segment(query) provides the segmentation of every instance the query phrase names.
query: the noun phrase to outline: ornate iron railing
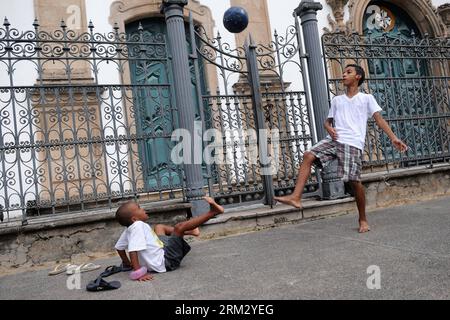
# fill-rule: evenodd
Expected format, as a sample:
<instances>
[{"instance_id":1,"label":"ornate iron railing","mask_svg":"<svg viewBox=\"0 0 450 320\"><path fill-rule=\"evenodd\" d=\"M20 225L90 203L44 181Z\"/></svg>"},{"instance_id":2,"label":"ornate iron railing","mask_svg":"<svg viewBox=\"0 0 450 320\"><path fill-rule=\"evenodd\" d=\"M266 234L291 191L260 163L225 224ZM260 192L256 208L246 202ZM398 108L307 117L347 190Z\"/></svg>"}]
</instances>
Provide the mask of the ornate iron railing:
<instances>
[{"instance_id":1,"label":"ornate iron railing","mask_svg":"<svg viewBox=\"0 0 450 320\"><path fill-rule=\"evenodd\" d=\"M17 216L25 222L29 217L48 213L69 212L99 207L111 207L120 200L130 198L146 199L150 201L178 198L185 199L183 169L168 158L176 142L172 141L173 130L178 128L177 112L172 96L172 68L164 35L151 33L140 27L130 34L120 33L117 26L108 34L95 33L91 22L87 32L75 33L62 22L60 30L51 31L41 30L36 20L33 31L19 32L6 21L0 31L0 202L8 221ZM193 89L196 93L199 116L204 129L216 128L223 135L224 143L221 151L226 163L204 166L205 182L211 194L223 204L265 200L272 205L273 194L282 195L292 192L303 152L315 142L307 89L288 91L289 84L283 80L285 71L293 65L303 77L303 88L308 86L304 72L305 56L302 51L298 25L288 28L285 38L275 33L273 42L266 46L252 44L246 48L232 49L218 37L210 40L201 28L194 31L192 24L190 42ZM276 142L272 136L267 137L269 155L278 157L279 166L276 172L262 174L264 167L257 154L255 162L249 156L257 139L248 135L249 131L257 132L261 128L279 132ZM319 177L313 174L306 187L306 195L318 195ZM205 87L215 82L219 89L213 93ZM253 63L252 73L246 70Z\"/></svg>"},{"instance_id":2,"label":"ornate iron railing","mask_svg":"<svg viewBox=\"0 0 450 320\"><path fill-rule=\"evenodd\" d=\"M125 198L147 198L153 200L179 197L183 199L183 175L179 167L169 162L158 161L158 148L170 149L172 129L177 120L177 114L171 102L171 87L168 82L154 81L159 69L159 65L167 66L169 62L165 37L161 34L150 34L141 28L134 34L120 33L117 26L108 34L95 33L91 22L88 31L80 34L67 29L63 21L60 29L50 32L40 29L37 20L33 25L35 30L22 32L11 27L6 18L0 36L0 203L6 212L6 220L20 215L24 221L30 216L46 213L65 212L99 206L112 206L115 201Z\"/></svg>"},{"instance_id":3,"label":"ornate iron railing","mask_svg":"<svg viewBox=\"0 0 450 320\"><path fill-rule=\"evenodd\" d=\"M293 190L299 167L304 153L315 141L314 129L311 123L308 94L305 90L297 91L288 90L290 83L284 81L285 70L289 68L296 69L299 76L304 75L304 55L299 44L299 25L288 27L284 37L274 33L274 41L266 45L248 43L248 48L235 48L223 42L219 33L215 38L210 38L202 27L191 27L192 31L191 43L197 42L197 51L192 54L199 63L197 63L198 72L208 74L215 73L218 77L217 90L209 90L202 94L205 113L203 119L206 129L214 128L221 132L223 139L222 157L227 160L225 165L214 164L207 169L210 193L222 204L228 204L257 201L272 194L279 195L290 194ZM268 154L278 162L276 172L272 173L270 183L265 182L259 157L255 163L251 161L252 145L257 139L249 133L257 133L262 128L278 133L276 144L273 136L268 136ZM318 176L314 174L309 181L305 189L305 196L317 195L319 184ZM257 69L258 78L248 70L248 66L253 62ZM307 87L307 80L304 76L301 88ZM254 57L248 54L254 49ZM260 92L256 93L255 88Z\"/></svg>"},{"instance_id":4,"label":"ornate iron railing","mask_svg":"<svg viewBox=\"0 0 450 320\"><path fill-rule=\"evenodd\" d=\"M355 34L349 36L341 33L324 34L322 39L325 60L328 68L329 78L330 92L332 96L345 92L341 80L341 74L348 63L357 63L365 68L367 73L367 81L363 89L373 94L383 109L383 115L398 136L408 144L409 148L406 154L402 154L393 148L387 136L379 130L373 120L369 120L364 161L366 167L395 164L401 167L446 161L450 160L450 38L434 39L427 37L421 39L412 34L410 38L386 34L377 38Z\"/></svg>"}]
</instances>

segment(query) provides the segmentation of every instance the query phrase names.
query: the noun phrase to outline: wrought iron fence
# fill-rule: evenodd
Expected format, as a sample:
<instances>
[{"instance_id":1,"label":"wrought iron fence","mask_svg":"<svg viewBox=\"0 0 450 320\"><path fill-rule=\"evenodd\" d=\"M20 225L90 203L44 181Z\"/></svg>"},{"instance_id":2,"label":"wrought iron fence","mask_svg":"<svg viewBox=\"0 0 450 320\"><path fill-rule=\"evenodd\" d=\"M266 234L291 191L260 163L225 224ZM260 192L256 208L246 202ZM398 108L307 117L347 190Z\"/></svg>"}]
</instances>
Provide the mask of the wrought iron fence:
<instances>
[{"instance_id":1,"label":"wrought iron fence","mask_svg":"<svg viewBox=\"0 0 450 320\"><path fill-rule=\"evenodd\" d=\"M35 30L23 32L12 28L6 19L0 31L0 202L8 221L16 217L25 221L30 217L50 213L79 211L97 207L111 207L123 199L139 198L151 201L177 198L185 200L183 168L171 162L169 156L176 142L171 140L173 131L178 127L177 110L173 101L172 70L165 36L139 27L129 34L120 32L117 26L108 34L95 33L91 22L86 33L78 33L67 29L63 21L59 30L41 30L37 21L33 25ZM221 43L220 36L210 40L201 28L194 29L191 21L190 45L193 97L197 102L196 110L205 129L215 128L222 134L223 144L219 152L226 161L222 164L204 165L205 181L211 195L224 204L266 200L270 205L274 194L280 195L292 193L303 152L315 142L307 90L288 91L289 84L283 80L285 70L294 66L303 77L303 87L308 85L304 72L305 56L302 51L298 24L289 28L284 36L274 35L274 41L266 46L252 44L246 48L231 49L229 45ZM261 144L257 137L249 135L249 130L259 134L258 129L278 132L278 137L267 136L269 156L276 157L279 164L275 172L262 174L267 164L262 164L258 153L252 158L252 146ZM315 173L306 186L305 195L318 195L319 179ZM220 87L213 93L205 87L215 83Z\"/></svg>"},{"instance_id":2,"label":"wrought iron fence","mask_svg":"<svg viewBox=\"0 0 450 320\"><path fill-rule=\"evenodd\" d=\"M404 140L410 148L405 155L394 149L386 135L379 130L373 120L369 120L364 157L364 166L369 167L394 164L402 167L436 163L450 160L450 38L436 39L415 37L414 33L408 38L387 34L375 38L370 35L363 36L357 34L347 35L340 33L324 34L322 39L324 56L328 71L332 76L328 78L331 96L342 94L344 90L341 80L342 72L347 64L356 63L364 67L367 73L367 80L363 90L373 94L383 109L382 113L398 137Z\"/></svg>"},{"instance_id":3,"label":"wrought iron fence","mask_svg":"<svg viewBox=\"0 0 450 320\"><path fill-rule=\"evenodd\" d=\"M266 81L271 79L271 86L266 85L262 93L262 106L266 123L269 128L279 130L279 168L274 175L274 186L275 194L281 196L292 193L295 185L299 167L303 159L303 155L317 140L313 119L309 89L309 81L306 69L306 56L302 45L301 30L298 18L294 18L295 23L287 28L284 34L280 34L275 30L273 37L273 41L267 45L259 44L256 49L256 54L258 62L258 71ZM319 171L312 167L312 173L305 187L304 197L316 196L320 194L320 184ZM297 74L295 84L285 81L285 76L288 72Z\"/></svg>"},{"instance_id":4,"label":"wrought iron fence","mask_svg":"<svg viewBox=\"0 0 450 320\"><path fill-rule=\"evenodd\" d=\"M214 73L218 75L218 83L217 90L202 93L203 109L208 111L203 115L205 129L216 128L223 138L222 158L227 159L225 166L214 164L207 169L210 193L222 204L228 204L257 201L272 194L281 195L292 193L303 154L315 141L314 129L311 123L308 94L305 90L299 91L288 91L290 83L284 81L284 73L287 68L295 68L299 76L303 76L303 87L308 85L304 70L305 58L300 45L300 28L298 24L287 29L285 36L280 36L275 32L273 42L266 45L248 43L246 48L233 48L227 43L223 43L219 33L216 38L210 38L202 27L198 26L194 29L191 21L192 36L191 43L197 43L197 51L192 53L197 62L198 73ZM257 161L251 161L252 146L257 139L250 132L257 134L259 129L266 129L270 134L265 137L269 141L267 147L268 154L279 165L271 164L278 169L270 175L270 182L264 181L267 174L262 173L261 159L257 156ZM319 188L319 179L315 171L305 189L305 196L317 195ZM248 69L253 62L256 67L257 76ZM275 139L273 132L278 133Z\"/></svg>"},{"instance_id":5,"label":"wrought iron fence","mask_svg":"<svg viewBox=\"0 0 450 320\"><path fill-rule=\"evenodd\" d=\"M34 30L23 32L11 27L6 18L0 33L0 202L8 220L17 216L25 221L27 216L85 209L98 206L112 206L114 202L124 198L147 198L153 200L183 197L183 175L181 169L170 162L157 161L160 150L170 150L172 129L177 124L177 114L171 101L171 87L169 82L154 82L152 78L160 66L169 64L165 38L163 34L150 34L141 28L133 34L120 33L117 26L108 34L95 33L91 22L87 32L79 34L67 29L63 21L60 29L51 32L40 30L38 22L34 22Z\"/></svg>"}]
</instances>

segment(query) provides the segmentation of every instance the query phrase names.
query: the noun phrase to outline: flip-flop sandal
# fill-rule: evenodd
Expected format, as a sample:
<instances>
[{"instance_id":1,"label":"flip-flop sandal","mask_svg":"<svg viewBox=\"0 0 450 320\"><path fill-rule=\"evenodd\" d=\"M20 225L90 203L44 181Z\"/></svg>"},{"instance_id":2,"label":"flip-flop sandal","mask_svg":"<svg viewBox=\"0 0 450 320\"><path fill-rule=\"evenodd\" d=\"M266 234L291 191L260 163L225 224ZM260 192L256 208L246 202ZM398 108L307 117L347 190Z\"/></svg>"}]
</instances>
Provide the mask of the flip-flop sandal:
<instances>
[{"instance_id":1,"label":"flip-flop sandal","mask_svg":"<svg viewBox=\"0 0 450 320\"><path fill-rule=\"evenodd\" d=\"M85 263L79 266L76 266L76 264L74 268L68 268L66 272L69 275L73 275L71 274L86 272L96 270L100 268L102 266L91 263Z\"/></svg>"},{"instance_id":2,"label":"flip-flop sandal","mask_svg":"<svg viewBox=\"0 0 450 320\"><path fill-rule=\"evenodd\" d=\"M108 266L100 275L102 277L107 277L117 273L122 272L122 270L121 266L120 266L110 265L112 266Z\"/></svg>"},{"instance_id":3,"label":"flip-flop sandal","mask_svg":"<svg viewBox=\"0 0 450 320\"><path fill-rule=\"evenodd\" d=\"M126 266L126 267L122 264L119 266L112 265L107 267L100 275L102 277L107 277L114 274L121 272L125 272L133 270L131 266Z\"/></svg>"},{"instance_id":4,"label":"flip-flop sandal","mask_svg":"<svg viewBox=\"0 0 450 320\"><path fill-rule=\"evenodd\" d=\"M78 267L77 265L73 265L73 264L68 263L66 264L60 264L55 267L52 271L49 271L48 275L50 276L60 274L66 272L70 269L73 269Z\"/></svg>"},{"instance_id":5,"label":"flip-flop sandal","mask_svg":"<svg viewBox=\"0 0 450 320\"><path fill-rule=\"evenodd\" d=\"M87 284L86 289L87 291L96 292L101 291L112 290L117 289L121 287L121 283L118 281L113 281L109 282L105 281L101 276L96 279L97 280L92 281Z\"/></svg>"}]
</instances>

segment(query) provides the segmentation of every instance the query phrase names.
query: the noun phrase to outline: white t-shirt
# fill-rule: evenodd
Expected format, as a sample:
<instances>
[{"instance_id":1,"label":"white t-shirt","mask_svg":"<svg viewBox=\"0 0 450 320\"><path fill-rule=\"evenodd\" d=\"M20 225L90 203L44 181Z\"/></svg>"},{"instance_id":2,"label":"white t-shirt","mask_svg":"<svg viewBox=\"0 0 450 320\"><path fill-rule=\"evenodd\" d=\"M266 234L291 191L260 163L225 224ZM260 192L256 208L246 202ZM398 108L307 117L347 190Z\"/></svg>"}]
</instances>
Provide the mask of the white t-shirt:
<instances>
[{"instance_id":1,"label":"white t-shirt","mask_svg":"<svg viewBox=\"0 0 450 320\"><path fill-rule=\"evenodd\" d=\"M125 230L124 230L115 246L116 250L128 250L128 252L138 252L138 256L140 265L147 267L148 270L152 270L158 272L166 272L164 255L164 251L163 249L164 245L148 224L141 221L136 221Z\"/></svg>"},{"instance_id":2,"label":"white t-shirt","mask_svg":"<svg viewBox=\"0 0 450 320\"><path fill-rule=\"evenodd\" d=\"M333 118L335 123L335 127L338 137L337 141L341 143L350 145L364 151L365 140L367 127L367 121L374 113L382 110L375 99L372 94L365 94L360 92L350 99L346 94L334 97L331 103L328 118Z\"/></svg>"}]
</instances>

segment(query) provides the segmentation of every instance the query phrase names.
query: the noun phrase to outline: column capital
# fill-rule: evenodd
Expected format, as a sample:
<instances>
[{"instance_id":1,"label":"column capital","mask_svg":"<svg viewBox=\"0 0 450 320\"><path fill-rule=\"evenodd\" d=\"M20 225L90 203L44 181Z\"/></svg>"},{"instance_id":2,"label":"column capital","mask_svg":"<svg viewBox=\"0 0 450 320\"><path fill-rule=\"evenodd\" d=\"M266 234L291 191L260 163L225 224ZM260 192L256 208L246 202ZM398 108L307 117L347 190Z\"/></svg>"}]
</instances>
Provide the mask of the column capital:
<instances>
[{"instance_id":1,"label":"column capital","mask_svg":"<svg viewBox=\"0 0 450 320\"><path fill-rule=\"evenodd\" d=\"M188 4L188 0L163 0L161 4L161 12L164 13L164 10L169 7L173 5L177 5L181 7L182 8Z\"/></svg>"},{"instance_id":2,"label":"column capital","mask_svg":"<svg viewBox=\"0 0 450 320\"><path fill-rule=\"evenodd\" d=\"M314 2L314 0L302 0L298 7L294 10L295 15L298 16L302 16L302 15L311 11L316 11L316 12L323 9L323 5L319 2Z\"/></svg>"}]
</instances>

